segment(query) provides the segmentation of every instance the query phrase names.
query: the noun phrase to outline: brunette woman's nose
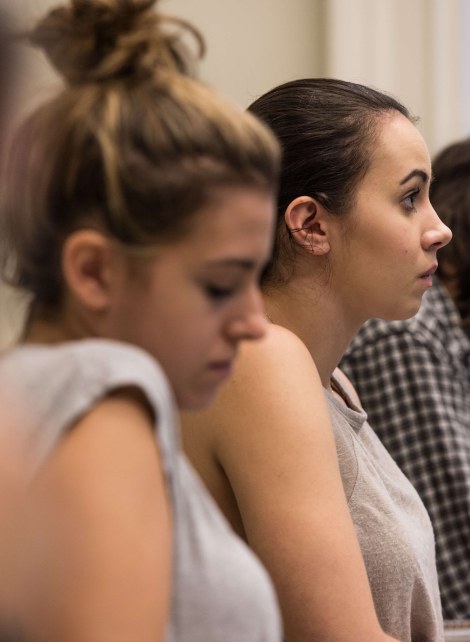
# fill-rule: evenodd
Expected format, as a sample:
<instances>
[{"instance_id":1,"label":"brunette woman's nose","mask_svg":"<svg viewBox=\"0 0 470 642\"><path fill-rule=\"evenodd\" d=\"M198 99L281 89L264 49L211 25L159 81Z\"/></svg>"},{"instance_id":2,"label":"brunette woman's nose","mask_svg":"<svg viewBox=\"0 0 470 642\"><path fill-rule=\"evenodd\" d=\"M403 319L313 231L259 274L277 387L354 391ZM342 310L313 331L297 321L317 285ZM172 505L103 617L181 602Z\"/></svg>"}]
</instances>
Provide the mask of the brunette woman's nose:
<instances>
[{"instance_id":1,"label":"brunette woman's nose","mask_svg":"<svg viewBox=\"0 0 470 642\"><path fill-rule=\"evenodd\" d=\"M452 233L449 227L446 226L440 219L435 211L433 209L433 215L434 213L432 224L423 234L423 247L427 250L437 250L448 244L452 238Z\"/></svg>"}]
</instances>

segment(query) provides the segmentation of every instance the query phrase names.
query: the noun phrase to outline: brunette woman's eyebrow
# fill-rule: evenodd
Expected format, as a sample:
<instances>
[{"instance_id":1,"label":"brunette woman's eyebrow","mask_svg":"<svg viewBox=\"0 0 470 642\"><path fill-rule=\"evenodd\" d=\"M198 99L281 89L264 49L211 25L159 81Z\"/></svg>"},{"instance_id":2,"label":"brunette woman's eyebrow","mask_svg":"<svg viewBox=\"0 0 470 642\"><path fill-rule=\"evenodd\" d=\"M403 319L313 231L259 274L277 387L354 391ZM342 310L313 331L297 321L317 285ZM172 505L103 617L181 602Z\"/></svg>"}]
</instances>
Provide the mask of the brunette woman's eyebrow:
<instances>
[{"instance_id":1,"label":"brunette woman's eyebrow","mask_svg":"<svg viewBox=\"0 0 470 642\"><path fill-rule=\"evenodd\" d=\"M429 176L425 171L418 169L414 169L416 170L411 171L406 177L401 180L399 184L402 185L404 184L413 178L418 177L422 180L423 183L425 183L429 180Z\"/></svg>"}]
</instances>

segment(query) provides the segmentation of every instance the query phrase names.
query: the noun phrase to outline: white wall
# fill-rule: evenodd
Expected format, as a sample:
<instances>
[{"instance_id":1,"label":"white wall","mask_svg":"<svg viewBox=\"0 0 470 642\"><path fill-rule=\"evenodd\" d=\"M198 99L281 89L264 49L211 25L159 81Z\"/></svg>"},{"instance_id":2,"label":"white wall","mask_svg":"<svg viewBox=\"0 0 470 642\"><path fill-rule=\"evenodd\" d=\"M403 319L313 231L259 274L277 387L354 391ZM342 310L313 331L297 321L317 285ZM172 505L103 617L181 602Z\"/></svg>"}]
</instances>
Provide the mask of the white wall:
<instances>
[{"instance_id":1,"label":"white wall","mask_svg":"<svg viewBox=\"0 0 470 642\"><path fill-rule=\"evenodd\" d=\"M460 26L460 36L459 40L460 48L460 70L461 101L462 123L462 131L465 136L470 136L470 4L469 0L460 0L460 11L461 15Z\"/></svg>"},{"instance_id":2,"label":"white wall","mask_svg":"<svg viewBox=\"0 0 470 642\"><path fill-rule=\"evenodd\" d=\"M464 133L460 63L460 40L464 35L461 29L461 14L463 5L469 6L468 0L327 0L326 41L326 74L372 85L392 93L421 118L420 126L432 153Z\"/></svg>"}]
</instances>

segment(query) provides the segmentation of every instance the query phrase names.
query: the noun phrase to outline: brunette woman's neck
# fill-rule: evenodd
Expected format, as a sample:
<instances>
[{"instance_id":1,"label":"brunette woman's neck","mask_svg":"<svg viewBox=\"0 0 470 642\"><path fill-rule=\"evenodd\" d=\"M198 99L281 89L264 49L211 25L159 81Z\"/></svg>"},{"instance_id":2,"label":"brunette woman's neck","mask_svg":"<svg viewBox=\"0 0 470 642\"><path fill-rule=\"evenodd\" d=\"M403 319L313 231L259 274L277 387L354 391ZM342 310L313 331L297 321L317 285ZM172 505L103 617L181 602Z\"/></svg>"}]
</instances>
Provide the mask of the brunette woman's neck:
<instances>
[{"instance_id":1,"label":"brunette woman's neck","mask_svg":"<svg viewBox=\"0 0 470 642\"><path fill-rule=\"evenodd\" d=\"M271 322L288 329L301 339L309 351L317 367L323 386L330 389L330 383L333 372L338 365L348 346L360 326L346 323L347 315L343 314L341 309L332 292L323 288L302 287L292 282L279 288L270 290L264 297L267 317Z\"/></svg>"}]
</instances>

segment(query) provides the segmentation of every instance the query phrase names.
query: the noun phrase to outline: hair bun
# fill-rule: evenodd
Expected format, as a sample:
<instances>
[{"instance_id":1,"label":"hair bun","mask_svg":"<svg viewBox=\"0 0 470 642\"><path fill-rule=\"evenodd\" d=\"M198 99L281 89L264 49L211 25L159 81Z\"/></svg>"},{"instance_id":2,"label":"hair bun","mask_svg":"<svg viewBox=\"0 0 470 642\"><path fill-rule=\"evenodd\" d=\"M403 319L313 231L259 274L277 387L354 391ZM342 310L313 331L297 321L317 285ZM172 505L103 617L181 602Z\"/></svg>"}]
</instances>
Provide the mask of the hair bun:
<instances>
[{"instance_id":1,"label":"hair bun","mask_svg":"<svg viewBox=\"0 0 470 642\"><path fill-rule=\"evenodd\" d=\"M72 0L70 5L59 7L49 12L37 25L29 35L30 41L43 49L52 64L70 85L90 81L102 81L129 76L154 74L160 68L188 74L192 73L192 58L182 40L182 31L189 31L198 44L197 58L202 56L204 49L203 39L197 30L183 20L159 14L154 10L155 0ZM179 28L172 31L164 28L165 24L170 24Z\"/></svg>"}]
</instances>

